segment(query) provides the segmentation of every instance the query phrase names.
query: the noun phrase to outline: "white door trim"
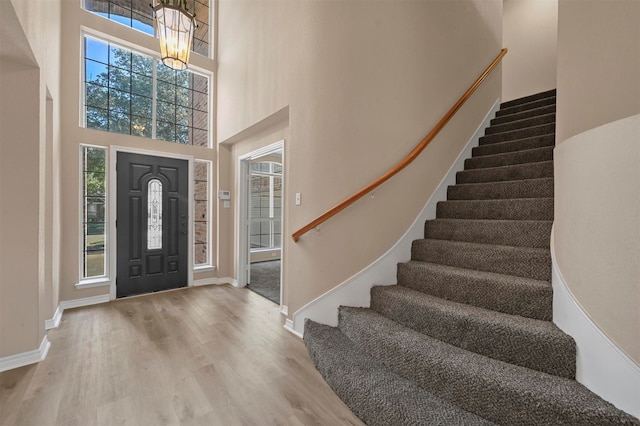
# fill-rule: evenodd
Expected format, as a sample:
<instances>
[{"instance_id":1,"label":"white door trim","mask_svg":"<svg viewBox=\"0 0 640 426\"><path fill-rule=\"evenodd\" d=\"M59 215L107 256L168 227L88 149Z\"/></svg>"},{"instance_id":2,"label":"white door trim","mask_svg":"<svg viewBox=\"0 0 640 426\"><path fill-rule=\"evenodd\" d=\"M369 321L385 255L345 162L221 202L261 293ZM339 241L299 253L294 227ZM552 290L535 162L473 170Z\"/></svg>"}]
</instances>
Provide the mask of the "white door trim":
<instances>
[{"instance_id":1,"label":"white door trim","mask_svg":"<svg viewBox=\"0 0 640 426\"><path fill-rule=\"evenodd\" d=\"M116 300L117 257L117 241L116 222L117 212L116 208L117 200L117 179L116 164L118 152L147 155L166 158L183 159L188 161L188 225L190 230L193 230L193 209L194 187L193 181L194 157L190 155L177 154L159 151L111 145L110 147L109 164L109 216L108 220L109 226L109 257L110 295L109 293L110 300ZM193 286L193 276L194 272L193 263L193 232L191 231L188 234L187 268L188 286Z\"/></svg>"},{"instance_id":2,"label":"white door trim","mask_svg":"<svg viewBox=\"0 0 640 426\"><path fill-rule=\"evenodd\" d=\"M284 139L283 139L246 154L242 155L238 158L237 171L237 191L238 195L237 202L238 221L237 221L235 246L237 247L237 262L236 266L237 276L237 287L245 287L247 283L247 276L246 269L249 264L249 235L248 231L249 221L249 190L248 186L249 166L250 161L263 157L277 151L281 151L283 168L282 179L283 185L282 210L282 228L284 237L285 221L285 217L284 208L286 204L285 195L286 194L285 187L287 183L284 149ZM285 257L284 248L284 238L282 238L281 245L280 294L281 307L283 302L283 261Z\"/></svg>"}]
</instances>

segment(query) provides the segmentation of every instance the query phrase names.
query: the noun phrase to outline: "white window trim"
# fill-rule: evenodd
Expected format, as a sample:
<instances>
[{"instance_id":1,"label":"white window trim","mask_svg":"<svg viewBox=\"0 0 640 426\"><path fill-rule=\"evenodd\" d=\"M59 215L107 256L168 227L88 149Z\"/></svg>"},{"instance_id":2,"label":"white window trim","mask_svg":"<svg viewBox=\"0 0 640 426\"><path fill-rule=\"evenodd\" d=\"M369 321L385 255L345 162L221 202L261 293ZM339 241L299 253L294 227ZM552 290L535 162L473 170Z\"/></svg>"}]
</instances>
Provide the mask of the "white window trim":
<instances>
[{"instance_id":1,"label":"white window trim","mask_svg":"<svg viewBox=\"0 0 640 426\"><path fill-rule=\"evenodd\" d=\"M109 238L110 230L110 191L108 175L109 157L109 151L108 147L98 145L86 144L79 144L79 183L78 187L79 201L78 222L79 232L78 247L80 248L79 253L79 267L78 271L79 280L75 288L84 288L104 286L109 285L110 279L109 271L110 271L109 262L110 242ZM83 213L84 209L85 195L83 189L84 170L83 163L84 151L86 147L102 149L105 151L105 223L104 264L104 273L102 276L84 277L84 218Z\"/></svg>"},{"instance_id":2,"label":"white window trim","mask_svg":"<svg viewBox=\"0 0 640 426\"><path fill-rule=\"evenodd\" d=\"M193 259L194 265L193 264L194 271L203 272L213 270L215 267L212 261L212 240L211 236L212 226L211 221L212 215L211 215L213 199L212 198L212 176L213 162L210 160L198 159L194 159L194 177L195 179L195 163L199 162L207 164L207 190L206 195L208 204L206 222L207 220L207 241L206 245L207 249L207 259L206 263L200 264L195 264L195 251ZM194 219L194 225L193 232L195 238L195 216ZM195 180L193 178L194 186L194 195L195 193ZM195 199L194 201L194 210L195 208Z\"/></svg>"}]
</instances>

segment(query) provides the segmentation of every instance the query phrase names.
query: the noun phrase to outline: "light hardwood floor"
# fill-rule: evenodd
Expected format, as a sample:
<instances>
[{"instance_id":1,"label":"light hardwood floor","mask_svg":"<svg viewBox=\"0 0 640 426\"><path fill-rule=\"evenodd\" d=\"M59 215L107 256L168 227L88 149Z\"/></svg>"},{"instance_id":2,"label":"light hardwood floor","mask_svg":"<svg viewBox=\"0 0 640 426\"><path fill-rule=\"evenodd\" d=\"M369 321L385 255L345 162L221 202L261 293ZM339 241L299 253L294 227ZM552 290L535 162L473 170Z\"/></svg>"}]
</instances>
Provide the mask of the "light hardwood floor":
<instances>
[{"instance_id":1,"label":"light hardwood floor","mask_svg":"<svg viewBox=\"0 0 640 426\"><path fill-rule=\"evenodd\" d=\"M118 300L105 304L65 311L60 326L47 334L52 344L46 361L0 374L0 424L5 425L230 425L362 425L326 384L314 367L301 340L282 328L283 321L276 305L249 290L223 286L205 286Z\"/></svg>"}]
</instances>

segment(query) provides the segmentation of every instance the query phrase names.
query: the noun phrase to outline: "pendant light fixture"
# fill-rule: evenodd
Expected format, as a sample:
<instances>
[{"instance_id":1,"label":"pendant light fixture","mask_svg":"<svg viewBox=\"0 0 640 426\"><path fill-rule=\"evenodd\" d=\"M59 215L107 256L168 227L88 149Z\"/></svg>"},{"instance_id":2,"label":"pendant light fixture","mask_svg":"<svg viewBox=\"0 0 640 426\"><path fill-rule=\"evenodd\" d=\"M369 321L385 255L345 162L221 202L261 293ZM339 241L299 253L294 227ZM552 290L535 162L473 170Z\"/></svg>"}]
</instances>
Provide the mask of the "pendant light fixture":
<instances>
[{"instance_id":1,"label":"pendant light fixture","mask_svg":"<svg viewBox=\"0 0 640 426\"><path fill-rule=\"evenodd\" d=\"M160 0L153 8L155 16L156 26L156 30L159 37L161 52L161 58L164 65L176 70L183 70L187 68L191 51L191 47L193 40L194 31L196 26L195 15L190 13L187 9L186 0Z\"/></svg>"}]
</instances>

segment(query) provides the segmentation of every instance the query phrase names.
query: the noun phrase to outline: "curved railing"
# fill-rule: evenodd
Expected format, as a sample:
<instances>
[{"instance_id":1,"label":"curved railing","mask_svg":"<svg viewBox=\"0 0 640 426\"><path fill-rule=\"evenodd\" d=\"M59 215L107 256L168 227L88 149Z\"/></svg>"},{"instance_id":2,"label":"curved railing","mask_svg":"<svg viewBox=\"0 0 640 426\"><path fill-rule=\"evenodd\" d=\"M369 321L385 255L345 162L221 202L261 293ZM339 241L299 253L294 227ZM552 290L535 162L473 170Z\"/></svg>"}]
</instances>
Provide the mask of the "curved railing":
<instances>
[{"instance_id":1,"label":"curved railing","mask_svg":"<svg viewBox=\"0 0 640 426\"><path fill-rule=\"evenodd\" d=\"M313 229L338 213L351 205L364 196L372 191L405 168L416 159L425 148L438 134L461 107L495 68L506 54L508 50L504 47L500 53L478 78L423 139L406 157L391 169L381 176L349 197L292 234L293 242L297 242L302 235Z\"/></svg>"}]
</instances>

